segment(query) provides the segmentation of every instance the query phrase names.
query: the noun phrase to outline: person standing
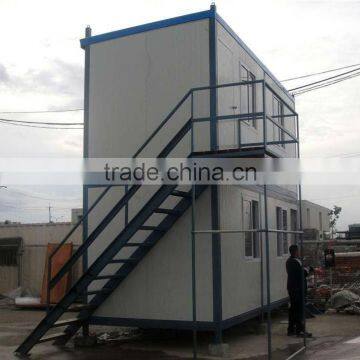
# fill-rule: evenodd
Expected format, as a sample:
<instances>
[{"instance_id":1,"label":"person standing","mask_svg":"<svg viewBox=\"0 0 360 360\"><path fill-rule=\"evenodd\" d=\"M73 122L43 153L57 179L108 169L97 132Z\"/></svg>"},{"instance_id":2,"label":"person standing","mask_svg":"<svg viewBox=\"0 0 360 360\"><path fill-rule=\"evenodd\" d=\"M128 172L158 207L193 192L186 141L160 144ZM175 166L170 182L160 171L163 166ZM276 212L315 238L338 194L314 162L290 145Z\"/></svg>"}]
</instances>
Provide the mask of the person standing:
<instances>
[{"instance_id":1,"label":"person standing","mask_svg":"<svg viewBox=\"0 0 360 360\"><path fill-rule=\"evenodd\" d=\"M306 279L308 271L304 269L304 274L303 271L302 263L299 257L299 250L297 245L290 245L289 250L290 256L286 263L286 269L288 277L287 282L287 286L290 302L289 314L288 331L288 336L296 335L301 336L311 337L312 333L305 332L304 317L304 299L306 295L307 286Z\"/></svg>"}]
</instances>

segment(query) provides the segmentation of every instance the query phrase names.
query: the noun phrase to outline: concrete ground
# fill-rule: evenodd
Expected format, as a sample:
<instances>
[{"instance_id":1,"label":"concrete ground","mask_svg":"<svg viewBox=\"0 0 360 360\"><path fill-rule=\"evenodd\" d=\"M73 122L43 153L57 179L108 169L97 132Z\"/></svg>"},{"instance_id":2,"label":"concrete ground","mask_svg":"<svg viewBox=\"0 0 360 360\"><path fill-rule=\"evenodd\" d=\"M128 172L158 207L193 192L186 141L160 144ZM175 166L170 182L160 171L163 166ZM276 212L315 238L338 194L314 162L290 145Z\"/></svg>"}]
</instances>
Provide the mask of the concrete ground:
<instances>
[{"instance_id":1,"label":"concrete ground","mask_svg":"<svg viewBox=\"0 0 360 360\"><path fill-rule=\"evenodd\" d=\"M186 333L146 331L133 335L126 334L119 339L89 348L76 348L71 344L63 348L58 348L48 343L37 345L32 352L31 359L36 360L97 360L101 358L108 360L123 359L137 360L146 359L152 360L159 359L192 359L192 338L191 333ZM360 317L353 315L332 314L319 316L308 321L308 329L313 332L315 338L309 341L306 353L298 357L304 359L330 360L341 359L360 359L360 339L350 342L355 338L360 336ZM16 310L9 308L0 308L0 360L17 359L13 354L16 347L45 314L41 311ZM255 360L266 359L267 339L264 330L264 326L258 325L258 321L252 321L224 332L224 341L230 345L229 359L246 359ZM302 339L286 336L286 313L277 313L273 320L272 342L273 350L273 359L285 359L302 346ZM208 355L208 345L211 341L211 334L199 334L199 359L216 359ZM113 331L113 328L94 327L90 329L97 332ZM121 333L125 329L118 329Z\"/></svg>"}]
</instances>

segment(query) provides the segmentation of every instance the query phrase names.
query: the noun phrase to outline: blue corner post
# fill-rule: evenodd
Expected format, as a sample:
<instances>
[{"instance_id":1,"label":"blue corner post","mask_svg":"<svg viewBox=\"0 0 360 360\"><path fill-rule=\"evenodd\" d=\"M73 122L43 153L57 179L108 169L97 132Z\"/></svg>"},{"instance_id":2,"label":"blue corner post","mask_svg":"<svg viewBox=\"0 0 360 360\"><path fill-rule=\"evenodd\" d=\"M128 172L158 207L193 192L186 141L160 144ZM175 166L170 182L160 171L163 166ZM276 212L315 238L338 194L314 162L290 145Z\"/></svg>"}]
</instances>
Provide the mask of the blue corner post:
<instances>
[{"instance_id":1,"label":"blue corner post","mask_svg":"<svg viewBox=\"0 0 360 360\"><path fill-rule=\"evenodd\" d=\"M212 151L217 151L218 147L217 134L217 57L217 42L216 19L216 9L215 5L211 5L209 23L209 56L210 78L210 145ZM218 233L212 233L212 260L213 282L213 319L215 326L215 344L222 344L222 301L221 268L221 235ZM211 216L212 230L219 230L220 226L219 209L219 189L218 185L211 185Z\"/></svg>"},{"instance_id":2,"label":"blue corner post","mask_svg":"<svg viewBox=\"0 0 360 360\"><path fill-rule=\"evenodd\" d=\"M88 158L88 150L89 128L88 126L89 122L89 92L90 70L90 45L85 46L85 55L84 78L84 127L83 150L83 157L84 159ZM85 213L88 208L88 188L85 183L83 186L83 212ZM83 220L83 242L86 242L88 234L88 219L86 216ZM83 272L87 271L88 263L88 255L86 250L83 256ZM85 322L82 328L84 337L89 336L89 325ZM88 25L85 30L85 38L91 37L91 29Z\"/></svg>"}]
</instances>

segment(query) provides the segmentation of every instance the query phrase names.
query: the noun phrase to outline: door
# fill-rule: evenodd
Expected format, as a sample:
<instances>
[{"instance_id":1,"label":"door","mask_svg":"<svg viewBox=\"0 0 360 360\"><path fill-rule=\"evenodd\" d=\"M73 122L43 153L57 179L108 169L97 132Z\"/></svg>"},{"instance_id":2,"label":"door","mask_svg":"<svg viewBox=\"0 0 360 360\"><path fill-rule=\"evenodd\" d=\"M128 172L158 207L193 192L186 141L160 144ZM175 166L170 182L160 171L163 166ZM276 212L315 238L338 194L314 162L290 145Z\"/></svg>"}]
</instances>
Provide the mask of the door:
<instances>
[{"instance_id":1,"label":"door","mask_svg":"<svg viewBox=\"0 0 360 360\"><path fill-rule=\"evenodd\" d=\"M236 82L234 74L234 57L230 48L219 39L218 54L218 84L232 83ZM238 143L237 138L238 133L237 126L237 120L233 119L227 120L218 120L218 143L220 149L232 148L236 148ZM237 90L237 87L231 86L230 87L220 88L218 90L218 116L229 115L234 115L239 113L239 107L235 100L235 94Z\"/></svg>"}]
</instances>

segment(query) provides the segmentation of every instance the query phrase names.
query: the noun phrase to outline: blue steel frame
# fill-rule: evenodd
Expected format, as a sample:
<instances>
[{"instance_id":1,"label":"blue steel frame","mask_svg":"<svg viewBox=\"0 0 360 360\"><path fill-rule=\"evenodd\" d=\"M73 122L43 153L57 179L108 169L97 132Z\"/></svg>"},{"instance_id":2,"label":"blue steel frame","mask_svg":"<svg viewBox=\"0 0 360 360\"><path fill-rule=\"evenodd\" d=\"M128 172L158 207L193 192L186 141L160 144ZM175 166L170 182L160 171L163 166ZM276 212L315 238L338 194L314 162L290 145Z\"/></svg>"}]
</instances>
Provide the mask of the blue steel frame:
<instances>
[{"instance_id":1,"label":"blue steel frame","mask_svg":"<svg viewBox=\"0 0 360 360\"><path fill-rule=\"evenodd\" d=\"M85 47L84 81L84 119L83 152L83 157L88 159L89 125L89 102L90 80L90 46ZM88 209L88 188L85 183L83 186L83 212ZM88 237L88 217L84 218L82 233L82 240L84 244ZM87 249L83 256L82 261L83 272L87 271L88 265L88 252ZM90 26L87 26L85 30L85 38L90 38L92 33ZM88 336L89 332L89 328L88 324L84 324L82 328L84 336ZM48 279L51 277L51 261L49 258L49 264L48 268L50 269ZM87 304L87 297L84 297L83 301ZM51 300L48 298L48 307ZM48 290L48 296L50 296L50 290Z\"/></svg>"},{"instance_id":2,"label":"blue steel frame","mask_svg":"<svg viewBox=\"0 0 360 360\"><path fill-rule=\"evenodd\" d=\"M217 71L217 38L216 15L216 6L212 5L210 10L212 15L209 19L209 62L210 96L210 151L216 151L218 147L217 122L217 80L218 76ZM220 235L217 233L212 233L212 264L213 286L213 320L215 324L215 336L214 340L216 344L222 343L222 331L221 327L222 319L222 298L221 247ZM211 218L212 230L219 230L220 225L219 204L219 190L218 185L211 185L210 189L211 193Z\"/></svg>"}]
</instances>

